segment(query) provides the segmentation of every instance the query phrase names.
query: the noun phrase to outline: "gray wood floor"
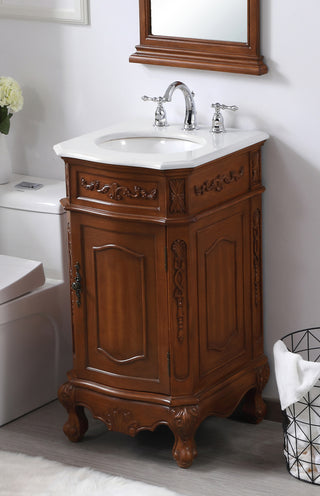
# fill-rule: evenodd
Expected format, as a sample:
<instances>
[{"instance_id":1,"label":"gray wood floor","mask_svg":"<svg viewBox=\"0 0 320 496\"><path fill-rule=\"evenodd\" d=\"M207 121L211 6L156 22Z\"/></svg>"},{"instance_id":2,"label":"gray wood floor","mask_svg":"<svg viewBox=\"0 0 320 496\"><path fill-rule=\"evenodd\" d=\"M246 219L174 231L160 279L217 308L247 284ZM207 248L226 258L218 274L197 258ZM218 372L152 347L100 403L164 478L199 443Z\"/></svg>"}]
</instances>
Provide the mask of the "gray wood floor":
<instances>
[{"instance_id":1,"label":"gray wood floor","mask_svg":"<svg viewBox=\"0 0 320 496\"><path fill-rule=\"evenodd\" d=\"M227 419L209 418L201 425L196 436L198 455L191 468L185 470L178 468L171 456L173 440L171 432L166 427L161 427L153 433L145 431L133 438L117 433L109 432L101 422L91 419L88 413L90 427L85 437L80 443L74 444L69 442L62 432L62 426L66 419L66 412L56 401L0 428L0 449L32 455L39 455L49 459L76 466L89 466L100 471L165 487L185 495L200 496L212 495L217 496L235 495L240 496L286 495L299 496L303 493L309 495L320 495L320 487L302 482L295 479L287 473L282 451L282 428L280 423L265 421L258 425L251 425Z\"/></svg>"}]
</instances>

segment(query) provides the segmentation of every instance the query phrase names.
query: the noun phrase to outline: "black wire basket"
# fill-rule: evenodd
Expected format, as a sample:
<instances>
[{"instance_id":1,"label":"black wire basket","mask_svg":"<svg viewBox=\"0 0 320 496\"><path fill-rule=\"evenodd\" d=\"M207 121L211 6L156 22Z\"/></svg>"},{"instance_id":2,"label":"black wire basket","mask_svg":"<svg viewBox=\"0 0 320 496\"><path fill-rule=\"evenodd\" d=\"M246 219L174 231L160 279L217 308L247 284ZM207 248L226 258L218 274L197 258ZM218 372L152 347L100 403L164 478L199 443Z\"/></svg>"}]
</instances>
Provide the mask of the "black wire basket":
<instances>
[{"instance_id":1,"label":"black wire basket","mask_svg":"<svg viewBox=\"0 0 320 496\"><path fill-rule=\"evenodd\" d=\"M311 390L299 401L290 406L283 411L284 417L283 427L284 435L284 453L286 460L288 470L291 475L301 480L314 484L320 484L320 380L318 380ZM320 328L303 329L286 335L282 339L288 350L294 353L298 353L305 360L316 362L320 362Z\"/></svg>"}]
</instances>

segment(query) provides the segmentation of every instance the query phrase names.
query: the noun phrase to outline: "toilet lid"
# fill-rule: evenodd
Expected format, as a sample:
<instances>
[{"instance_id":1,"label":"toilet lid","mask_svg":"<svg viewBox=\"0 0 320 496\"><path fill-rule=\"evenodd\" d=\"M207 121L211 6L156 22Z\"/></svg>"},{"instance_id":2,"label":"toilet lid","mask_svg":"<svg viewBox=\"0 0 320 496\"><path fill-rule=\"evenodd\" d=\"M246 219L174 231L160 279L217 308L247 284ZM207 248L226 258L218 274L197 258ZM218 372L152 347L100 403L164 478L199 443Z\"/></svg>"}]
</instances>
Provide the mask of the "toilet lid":
<instances>
[{"instance_id":1,"label":"toilet lid","mask_svg":"<svg viewBox=\"0 0 320 496\"><path fill-rule=\"evenodd\" d=\"M45 281L45 277L42 262L25 259L4 255L0 255L0 304L2 304L19 297L43 285Z\"/></svg>"}]
</instances>

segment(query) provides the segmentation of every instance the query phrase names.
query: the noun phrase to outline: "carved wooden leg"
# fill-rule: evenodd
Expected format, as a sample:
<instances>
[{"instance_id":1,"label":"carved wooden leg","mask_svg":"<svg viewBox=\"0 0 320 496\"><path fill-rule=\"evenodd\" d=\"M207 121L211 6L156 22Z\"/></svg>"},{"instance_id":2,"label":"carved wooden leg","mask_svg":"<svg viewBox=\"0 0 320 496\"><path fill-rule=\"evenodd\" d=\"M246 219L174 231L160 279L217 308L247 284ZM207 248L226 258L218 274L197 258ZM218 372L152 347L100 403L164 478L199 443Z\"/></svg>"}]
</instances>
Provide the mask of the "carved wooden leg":
<instances>
[{"instance_id":1,"label":"carved wooden leg","mask_svg":"<svg viewBox=\"0 0 320 496\"><path fill-rule=\"evenodd\" d=\"M81 440L88 428L88 422L84 412L84 408L81 406L76 406L74 403L74 396L75 390L71 383L67 382L61 386L59 390L58 395L59 400L66 409L69 415L68 419L63 428L63 430L68 439L73 442L77 442Z\"/></svg>"},{"instance_id":2,"label":"carved wooden leg","mask_svg":"<svg viewBox=\"0 0 320 496\"><path fill-rule=\"evenodd\" d=\"M172 415L172 421L169 425L175 437L175 441L172 452L173 456L179 467L184 468L190 467L194 459L197 455L196 445L194 439L195 432L198 426L198 422L199 410L198 406L187 406L185 407L179 407L171 409L170 411Z\"/></svg>"},{"instance_id":3,"label":"carved wooden leg","mask_svg":"<svg viewBox=\"0 0 320 496\"><path fill-rule=\"evenodd\" d=\"M262 398L262 391L268 380L270 371L268 364L256 370L257 386L253 390L248 391L243 400L241 411L241 417L248 422L253 423L257 423L261 422L264 418L266 413L266 405Z\"/></svg>"}]
</instances>

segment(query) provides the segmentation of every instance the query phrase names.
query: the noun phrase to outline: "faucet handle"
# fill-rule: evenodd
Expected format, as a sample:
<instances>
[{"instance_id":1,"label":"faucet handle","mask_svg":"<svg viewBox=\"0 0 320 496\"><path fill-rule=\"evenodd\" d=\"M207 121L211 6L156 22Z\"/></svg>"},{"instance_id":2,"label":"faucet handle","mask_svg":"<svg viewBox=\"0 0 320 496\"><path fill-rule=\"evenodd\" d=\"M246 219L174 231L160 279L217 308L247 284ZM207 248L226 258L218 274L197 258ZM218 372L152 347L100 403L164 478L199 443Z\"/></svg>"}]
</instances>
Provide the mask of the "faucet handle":
<instances>
[{"instance_id":1,"label":"faucet handle","mask_svg":"<svg viewBox=\"0 0 320 496\"><path fill-rule=\"evenodd\" d=\"M167 126L167 121L166 112L164 108L163 104L166 100L162 97L161 96L157 97L150 97L145 95L141 97L143 101L149 101L156 102L157 106L155 111L155 115L154 126L159 127L163 127Z\"/></svg>"},{"instance_id":2,"label":"faucet handle","mask_svg":"<svg viewBox=\"0 0 320 496\"><path fill-rule=\"evenodd\" d=\"M237 111L239 108L235 105L230 106L223 104L218 103L214 103L211 105L215 110L212 120L212 125L211 132L216 133L218 133L225 132L224 121L223 115L221 114L221 110L226 110Z\"/></svg>"},{"instance_id":3,"label":"faucet handle","mask_svg":"<svg viewBox=\"0 0 320 496\"><path fill-rule=\"evenodd\" d=\"M216 111L224 110L228 110L235 111L239 109L236 105L228 106L224 104L216 103L214 103L210 106L214 108L215 108Z\"/></svg>"},{"instance_id":4,"label":"faucet handle","mask_svg":"<svg viewBox=\"0 0 320 496\"><path fill-rule=\"evenodd\" d=\"M160 96L158 97L150 97L145 95L140 98L144 101L161 102L165 101L164 100L164 98Z\"/></svg>"}]
</instances>

